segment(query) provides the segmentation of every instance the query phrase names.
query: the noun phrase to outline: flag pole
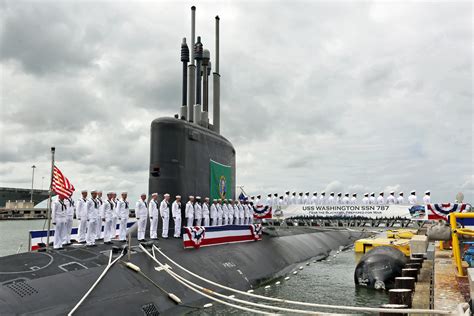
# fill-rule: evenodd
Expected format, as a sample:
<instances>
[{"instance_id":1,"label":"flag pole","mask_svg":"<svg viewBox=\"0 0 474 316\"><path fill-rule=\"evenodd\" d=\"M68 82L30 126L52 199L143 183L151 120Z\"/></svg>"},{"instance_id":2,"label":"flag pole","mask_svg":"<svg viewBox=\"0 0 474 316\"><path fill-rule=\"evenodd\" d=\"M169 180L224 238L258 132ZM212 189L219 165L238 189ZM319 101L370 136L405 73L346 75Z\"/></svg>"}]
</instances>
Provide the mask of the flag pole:
<instances>
[{"instance_id":1,"label":"flag pole","mask_svg":"<svg viewBox=\"0 0 474 316\"><path fill-rule=\"evenodd\" d=\"M49 190L48 205L48 210L47 215L48 223L47 236L46 249L49 249L50 232L51 226L51 216L52 196L52 185L54 168L55 157L54 159L55 151L55 147L51 147L51 153L52 157L51 166L51 178Z\"/></svg>"}]
</instances>

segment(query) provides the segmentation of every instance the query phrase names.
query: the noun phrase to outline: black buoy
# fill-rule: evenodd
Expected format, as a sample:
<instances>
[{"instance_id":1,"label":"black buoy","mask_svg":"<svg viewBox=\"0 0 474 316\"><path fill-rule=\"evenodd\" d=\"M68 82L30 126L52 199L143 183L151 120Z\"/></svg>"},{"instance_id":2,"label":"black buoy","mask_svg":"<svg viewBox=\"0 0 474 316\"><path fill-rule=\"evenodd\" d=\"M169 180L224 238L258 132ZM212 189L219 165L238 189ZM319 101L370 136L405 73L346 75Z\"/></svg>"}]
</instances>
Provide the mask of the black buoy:
<instances>
[{"instance_id":1,"label":"black buoy","mask_svg":"<svg viewBox=\"0 0 474 316\"><path fill-rule=\"evenodd\" d=\"M405 265L407 260L404 254L398 249L388 246L381 246L372 249L363 256L357 265L355 270L354 277L355 284L359 286L363 286L371 288L384 290L394 288L395 278L401 276L402 270Z\"/></svg>"}]
</instances>

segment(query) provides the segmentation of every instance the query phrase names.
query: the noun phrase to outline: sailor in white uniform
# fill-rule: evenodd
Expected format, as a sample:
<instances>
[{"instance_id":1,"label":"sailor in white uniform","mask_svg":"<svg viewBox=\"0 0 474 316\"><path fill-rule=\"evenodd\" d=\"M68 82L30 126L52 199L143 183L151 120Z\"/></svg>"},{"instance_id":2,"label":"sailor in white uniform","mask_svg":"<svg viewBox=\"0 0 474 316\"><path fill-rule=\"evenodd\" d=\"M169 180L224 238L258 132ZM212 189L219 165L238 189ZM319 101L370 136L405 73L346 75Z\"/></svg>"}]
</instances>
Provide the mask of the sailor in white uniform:
<instances>
[{"instance_id":1,"label":"sailor in white uniform","mask_svg":"<svg viewBox=\"0 0 474 316\"><path fill-rule=\"evenodd\" d=\"M408 197L408 201L410 205L416 205L417 203L417 199L416 192L417 191L413 190L410 192L410 196Z\"/></svg>"},{"instance_id":2,"label":"sailor in white uniform","mask_svg":"<svg viewBox=\"0 0 474 316\"><path fill-rule=\"evenodd\" d=\"M217 203L217 199L213 199L213 202L211 206L210 205L210 210L211 226L215 226L218 225L218 218Z\"/></svg>"},{"instance_id":3,"label":"sailor in white uniform","mask_svg":"<svg viewBox=\"0 0 474 316\"><path fill-rule=\"evenodd\" d=\"M369 200L369 204L376 204L377 200L376 202L375 193L376 192L371 192L370 195Z\"/></svg>"},{"instance_id":4,"label":"sailor in white uniform","mask_svg":"<svg viewBox=\"0 0 474 316\"><path fill-rule=\"evenodd\" d=\"M266 205L270 206L268 207L273 207L273 199L271 194L267 194L266 203Z\"/></svg>"},{"instance_id":5,"label":"sailor in white uniform","mask_svg":"<svg viewBox=\"0 0 474 316\"><path fill-rule=\"evenodd\" d=\"M159 212L158 193L152 193L152 198L149 203L148 210L149 215L150 219L150 230L149 234L151 239L154 240L158 239L158 232Z\"/></svg>"},{"instance_id":6,"label":"sailor in white uniform","mask_svg":"<svg viewBox=\"0 0 474 316\"><path fill-rule=\"evenodd\" d=\"M257 195L257 196L254 203L256 204L254 205L261 205L262 201L261 200L261 195Z\"/></svg>"},{"instance_id":7,"label":"sailor in white uniform","mask_svg":"<svg viewBox=\"0 0 474 316\"><path fill-rule=\"evenodd\" d=\"M310 205L311 203L311 199L309 195L309 192L305 192L305 195L303 199L303 204L306 205Z\"/></svg>"},{"instance_id":8,"label":"sailor in white uniform","mask_svg":"<svg viewBox=\"0 0 474 316\"><path fill-rule=\"evenodd\" d=\"M245 213L244 208L241 202L239 200L237 204L237 205L239 213L239 225L244 225L245 223Z\"/></svg>"},{"instance_id":9,"label":"sailor in white uniform","mask_svg":"<svg viewBox=\"0 0 474 316\"><path fill-rule=\"evenodd\" d=\"M196 200L194 204L194 210L195 226L202 226L202 218L203 216L201 202L201 198L200 196L196 196Z\"/></svg>"},{"instance_id":10,"label":"sailor in white uniform","mask_svg":"<svg viewBox=\"0 0 474 316\"><path fill-rule=\"evenodd\" d=\"M274 193L273 200L273 202L272 207L276 209L278 207L279 203L279 198L277 193Z\"/></svg>"},{"instance_id":11,"label":"sailor in white uniform","mask_svg":"<svg viewBox=\"0 0 474 316\"><path fill-rule=\"evenodd\" d=\"M87 210L86 206L88 190L82 190L81 192L82 196L81 198L77 200L76 214L76 218L77 218L79 222L78 235L78 242L81 243L85 243L86 241L87 223Z\"/></svg>"},{"instance_id":12,"label":"sailor in white uniform","mask_svg":"<svg viewBox=\"0 0 474 316\"><path fill-rule=\"evenodd\" d=\"M290 191L286 191L284 196L283 201L284 205L289 205L290 201Z\"/></svg>"},{"instance_id":13,"label":"sailor in white uniform","mask_svg":"<svg viewBox=\"0 0 474 316\"><path fill-rule=\"evenodd\" d=\"M317 205L318 203L318 199L319 201L317 194L317 192L313 192L313 195L310 200L310 204L313 205Z\"/></svg>"},{"instance_id":14,"label":"sailor in white uniform","mask_svg":"<svg viewBox=\"0 0 474 316\"><path fill-rule=\"evenodd\" d=\"M113 198L113 192L108 192L107 195L107 199L103 204L103 209L102 207L104 222L105 220L104 231L104 244L112 244L111 239L114 237L115 233L112 226L113 225L114 209L115 203L114 205Z\"/></svg>"},{"instance_id":15,"label":"sailor in white uniform","mask_svg":"<svg viewBox=\"0 0 474 316\"><path fill-rule=\"evenodd\" d=\"M369 194L370 193L364 193L364 198L362 199L362 203L363 205L367 205L370 204L369 197L368 198Z\"/></svg>"},{"instance_id":16,"label":"sailor in white uniform","mask_svg":"<svg viewBox=\"0 0 474 316\"><path fill-rule=\"evenodd\" d=\"M328 198L327 203L328 205L332 205L336 204L336 200L334 196L335 193L333 192L331 192L329 197Z\"/></svg>"},{"instance_id":17,"label":"sailor in white uniform","mask_svg":"<svg viewBox=\"0 0 474 316\"><path fill-rule=\"evenodd\" d=\"M387 204L391 205L392 204L396 204L395 192L394 191L390 191L390 195L387 198Z\"/></svg>"},{"instance_id":18,"label":"sailor in white uniform","mask_svg":"<svg viewBox=\"0 0 474 316\"><path fill-rule=\"evenodd\" d=\"M223 225L228 225L229 223L229 215L228 202L225 198L222 204L223 216Z\"/></svg>"},{"instance_id":19,"label":"sailor in white uniform","mask_svg":"<svg viewBox=\"0 0 474 316\"><path fill-rule=\"evenodd\" d=\"M180 238L181 236L181 209L181 197L180 195L176 195L175 200L172 204L172 213L174 224L174 238Z\"/></svg>"},{"instance_id":20,"label":"sailor in white uniform","mask_svg":"<svg viewBox=\"0 0 474 316\"><path fill-rule=\"evenodd\" d=\"M346 205L350 204L350 202L349 193L345 193L345 195L342 199L342 204Z\"/></svg>"},{"instance_id":21,"label":"sailor in white uniform","mask_svg":"<svg viewBox=\"0 0 474 316\"><path fill-rule=\"evenodd\" d=\"M353 193L352 196L352 198L350 200L350 204L355 205L357 204L357 193Z\"/></svg>"},{"instance_id":22,"label":"sailor in white uniform","mask_svg":"<svg viewBox=\"0 0 474 316\"><path fill-rule=\"evenodd\" d=\"M296 204L300 205L301 204L303 203L303 194L304 193L300 192L296 199Z\"/></svg>"},{"instance_id":23,"label":"sailor in white uniform","mask_svg":"<svg viewBox=\"0 0 474 316\"><path fill-rule=\"evenodd\" d=\"M397 199L397 204L402 205L406 204L405 203L404 198L404 194L403 192L399 192L399 195Z\"/></svg>"},{"instance_id":24,"label":"sailor in white uniform","mask_svg":"<svg viewBox=\"0 0 474 316\"><path fill-rule=\"evenodd\" d=\"M296 197L296 192L292 192L292 196L291 196L289 201L289 205L295 205L296 203L297 198Z\"/></svg>"},{"instance_id":25,"label":"sailor in white uniform","mask_svg":"<svg viewBox=\"0 0 474 316\"><path fill-rule=\"evenodd\" d=\"M240 219L240 211L238 207L238 200L235 200L234 203L234 223L235 225L239 225Z\"/></svg>"},{"instance_id":26,"label":"sailor in white uniform","mask_svg":"<svg viewBox=\"0 0 474 316\"><path fill-rule=\"evenodd\" d=\"M170 212L170 208L171 206L169 201L170 199L170 194L166 193L163 200L160 204L160 214L162 221L162 236L164 239L168 239L169 222Z\"/></svg>"},{"instance_id":27,"label":"sailor in white uniform","mask_svg":"<svg viewBox=\"0 0 474 316\"><path fill-rule=\"evenodd\" d=\"M102 191L98 190L97 191L97 200L99 204L99 217L97 218L96 227L96 237L95 235L96 241L101 240L103 239L102 232L102 226L105 221L103 214L103 208Z\"/></svg>"},{"instance_id":28,"label":"sailor in white uniform","mask_svg":"<svg viewBox=\"0 0 474 316\"><path fill-rule=\"evenodd\" d=\"M204 202L202 205L202 209L203 223L204 226L210 226L210 221L209 198L207 197L205 197Z\"/></svg>"},{"instance_id":29,"label":"sailor in white uniform","mask_svg":"<svg viewBox=\"0 0 474 316\"><path fill-rule=\"evenodd\" d=\"M321 205L325 205L327 203L325 195L325 193L323 190L320 195L318 204Z\"/></svg>"},{"instance_id":30,"label":"sailor in white uniform","mask_svg":"<svg viewBox=\"0 0 474 316\"><path fill-rule=\"evenodd\" d=\"M234 207L235 203L233 200L229 199L228 210L228 217L229 223L227 224L231 225L234 224L235 218L234 213L235 215L235 211Z\"/></svg>"},{"instance_id":31,"label":"sailor in white uniform","mask_svg":"<svg viewBox=\"0 0 474 316\"><path fill-rule=\"evenodd\" d=\"M336 204L338 205L343 204L342 201L343 203L342 198L342 194L340 191L337 195L336 200Z\"/></svg>"},{"instance_id":32,"label":"sailor in white uniform","mask_svg":"<svg viewBox=\"0 0 474 316\"><path fill-rule=\"evenodd\" d=\"M97 233L97 224L99 216L99 203L97 199L97 191L93 190L95 191L91 191L91 198L87 200L86 204L87 212L87 222L88 220L86 239L86 245L90 247L95 246L96 237Z\"/></svg>"},{"instance_id":33,"label":"sailor in white uniform","mask_svg":"<svg viewBox=\"0 0 474 316\"><path fill-rule=\"evenodd\" d=\"M431 203L430 191L428 190L424 192L426 193L425 194L423 198L423 203L426 205Z\"/></svg>"},{"instance_id":34,"label":"sailor in white uniform","mask_svg":"<svg viewBox=\"0 0 474 316\"><path fill-rule=\"evenodd\" d=\"M377 204L381 205L385 204L384 192L380 192L378 197L377 198Z\"/></svg>"},{"instance_id":35,"label":"sailor in white uniform","mask_svg":"<svg viewBox=\"0 0 474 316\"><path fill-rule=\"evenodd\" d=\"M62 249L64 240L65 240L66 228L67 207L64 201L64 196L59 195L57 200L53 201L51 209L52 211L51 216L52 214L52 220L54 227L55 233L54 231L53 248L56 249Z\"/></svg>"},{"instance_id":36,"label":"sailor in white uniform","mask_svg":"<svg viewBox=\"0 0 474 316\"><path fill-rule=\"evenodd\" d=\"M65 238L63 244L68 245L72 244L71 243L71 238L72 228L75 211L75 203L73 199L72 198L72 193L71 196L63 200L67 207L66 216L66 217Z\"/></svg>"},{"instance_id":37,"label":"sailor in white uniform","mask_svg":"<svg viewBox=\"0 0 474 316\"><path fill-rule=\"evenodd\" d=\"M194 218L194 196L189 196L188 198L188 202L186 203L185 214L187 221L187 227L191 227L193 226Z\"/></svg>"},{"instance_id":38,"label":"sailor in white uniform","mask_svg":"<svg viewBox=\"0 0 474 316\"><path fill-rule=\"evenodd\" d=\"M118 203L118 207L117 211L119 215L119 221L120 225L119 232L119 240L123 242L126 241L127 227L128 220L130 211L129 208L129 203L127 200L128 193L126 192L122 192L121 194L122 198Z\"/></svg>"},{"instance_id":39,"label":"sailor in white uniform","mask_svg":"<svg viewBox=\"0 0 474 316\"><path fill-rule=\"evenodd\" d=\"M136 203L135 209L135 213L138 223L138 230L137 235L138 241L142 241L141 242L145 241L145 237L147 221L148 211L148 204L146 201L146 194L142 193L139 200Z\"/></svg>"},{"instance_id":40,"label":"sailor in white uniform","mask_svg":"<svg viewBox=\"0 0 474 316\"><path fill-rule=\"evenodd\" d=\"M247 220L247 224L253 224L254 216L254 211L252 203L247 203L248 209Z\"/></svg>"},{"instance_id":41,"label":"sailor in white uniform","mask_svg":"<svg viewBox=\"0 0 474 316\"><path fill-rule=\"evenodd\" d=\"M222 205L223 207L223 201L220 199L218 199L218 203L216 204L217 214L217 225L223 225L223 220L224 215L223 214L223 210Z\"/></svg>"}]
</instances>

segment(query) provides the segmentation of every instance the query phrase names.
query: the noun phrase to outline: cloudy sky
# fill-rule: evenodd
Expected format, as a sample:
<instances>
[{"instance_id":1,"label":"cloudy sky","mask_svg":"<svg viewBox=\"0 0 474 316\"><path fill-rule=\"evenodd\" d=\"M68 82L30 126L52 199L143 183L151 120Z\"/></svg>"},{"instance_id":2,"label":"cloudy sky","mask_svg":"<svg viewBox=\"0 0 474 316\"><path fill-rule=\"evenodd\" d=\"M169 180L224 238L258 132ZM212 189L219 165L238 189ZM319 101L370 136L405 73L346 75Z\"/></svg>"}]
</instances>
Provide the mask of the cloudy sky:
<instances>
[{"instance_id":1,"label":"cloudy sky","mask_svg":"<svg viewBox=\"0 0 474 316\"><path fill-rule=\"evenodd\" d=\"M452 201L457 192L462 191L470 201L474 201L473 152L473 10L471 2L357 1L287 1L199 1L197 9L197 34L202 36L204 45L213 48L214 15L221 16L221 67L222 134L234 143L237 153L237 182L250 193L291 190L340 190L357 192L387 190L432 189L434 201ZM190 2L66 1L0 1L0 113L0 186L30 187L31 165L36 164L35 188L46 187L49 180L50 146L57 146L57 164L78 188L127 189L133 196L147 190L148 179L150 122L157 117L174 115L179 110L181 84L179 55L181 38L190 36Z\"/></svg>"}]
</instances>

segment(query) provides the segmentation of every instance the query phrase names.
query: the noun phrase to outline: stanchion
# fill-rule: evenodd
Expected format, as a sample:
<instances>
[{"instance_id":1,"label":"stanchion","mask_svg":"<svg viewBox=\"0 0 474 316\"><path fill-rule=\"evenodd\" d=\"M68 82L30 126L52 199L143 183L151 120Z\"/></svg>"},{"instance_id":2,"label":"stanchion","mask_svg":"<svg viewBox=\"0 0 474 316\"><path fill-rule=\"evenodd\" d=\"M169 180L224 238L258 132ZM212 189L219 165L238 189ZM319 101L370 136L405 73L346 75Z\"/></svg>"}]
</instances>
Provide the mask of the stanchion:
<instances>
[{"instance_id":1,"label":"stanchion","mask_svg":"<svg viewBox=\"0 0 474 316\"><path fill-rule=\"evenodd\" d=\"M409 268L405 268L403 269L402 270L402 277L413 277L415 278L415 282L419 281L418 280L417 275L418 277L418 273L417 269Z\"/></svg>"},{"instance_id":2,"label":"stanchion","mask_svg":"<svg viewBox=\"0 0 474 316\"><path fill-rule=\"evenodd\" d=\"M407 263L405 266L405 268L410 268L417 269L417 273L419 276L421 269L421 264L419 263Z\"/></svg>"},{"instance_id":3,"label":"stanchion","mask_svg":"<svg viewBox=\"0 0 474 316\"><path fill-rule=\"evenodd\" d=\"M398 289L410 289L414 291L415 289L415 278L413 277L396 277L395 280L395 288Z\"/></svg>"},{"instance_id":4,"label":"stanchion","mask_svg":"<svg viewBox=\"0 0 474 316\"><path fill-rule=\"evenodd\" d=\"M409 259L409 263L419 263L421 267L423 265L424 259L422 258L413 258L413 257Z\"/></svg>"},{"instance_id":5,"label":"stanchion","mask_svg":"<svg viewBox=\"0 0 474 316\"><path fill-rule=\"evenodd\" d=\"M412 290L410 289L390 289L389 292L389 303L392 304L400 304L405 305L409 308L413 307L412 306Z\"/></svg>"}]
</instances>

